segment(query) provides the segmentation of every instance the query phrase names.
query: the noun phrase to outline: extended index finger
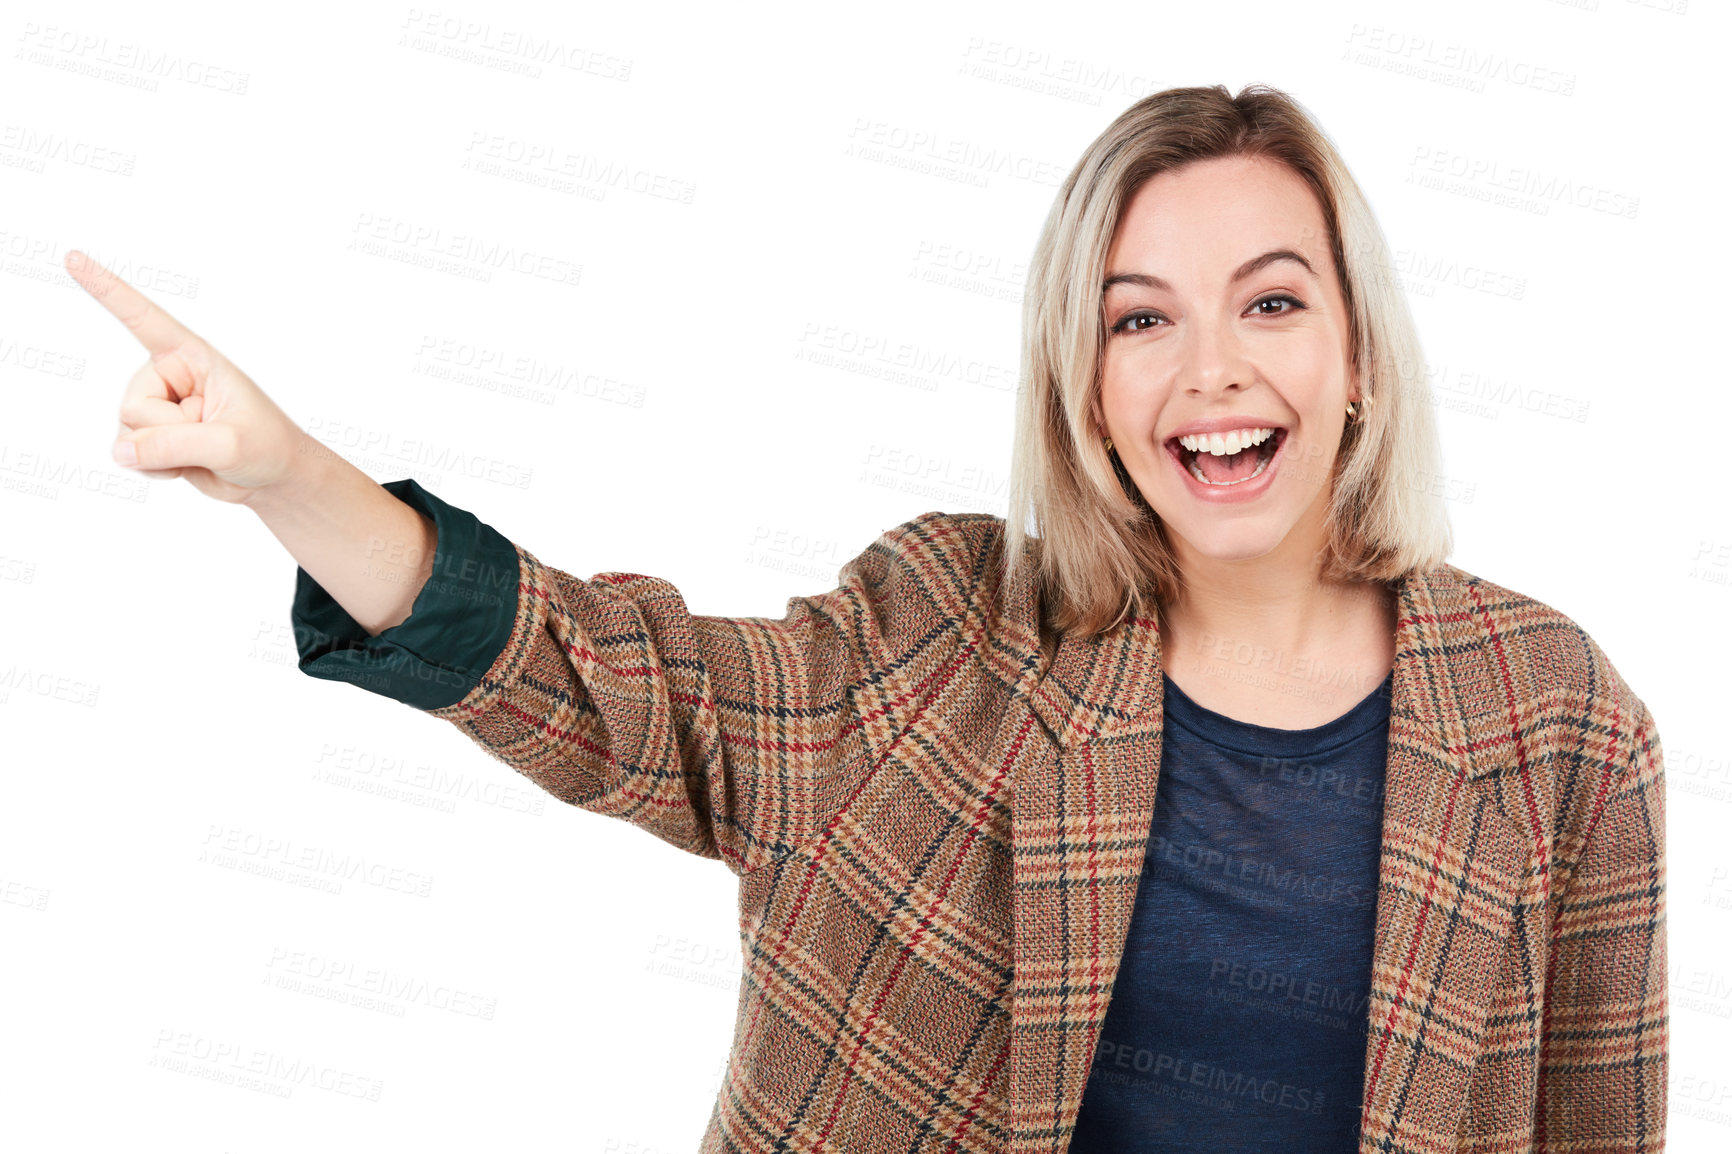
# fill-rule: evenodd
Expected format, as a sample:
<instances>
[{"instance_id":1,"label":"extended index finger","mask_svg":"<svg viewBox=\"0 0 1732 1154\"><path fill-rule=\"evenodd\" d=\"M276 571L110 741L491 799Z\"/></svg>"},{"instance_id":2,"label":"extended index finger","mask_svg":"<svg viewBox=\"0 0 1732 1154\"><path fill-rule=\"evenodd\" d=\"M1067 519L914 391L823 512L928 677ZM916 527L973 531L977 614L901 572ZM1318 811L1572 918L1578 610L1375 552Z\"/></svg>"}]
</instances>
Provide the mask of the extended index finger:
<instances>
[{"instance_id":1,"label":"extended index finger","mask_svg":"<svg viewBox=\"0 0 1732 1154\"><path fill-rule=\"evenodd\" d=\"M131 330L153 357L171 353L196 337L193 333L165 311L111 271L80 250L70 250L65 259L65 266L69 274L92 296Z\"/></svg>"}]
</instances>

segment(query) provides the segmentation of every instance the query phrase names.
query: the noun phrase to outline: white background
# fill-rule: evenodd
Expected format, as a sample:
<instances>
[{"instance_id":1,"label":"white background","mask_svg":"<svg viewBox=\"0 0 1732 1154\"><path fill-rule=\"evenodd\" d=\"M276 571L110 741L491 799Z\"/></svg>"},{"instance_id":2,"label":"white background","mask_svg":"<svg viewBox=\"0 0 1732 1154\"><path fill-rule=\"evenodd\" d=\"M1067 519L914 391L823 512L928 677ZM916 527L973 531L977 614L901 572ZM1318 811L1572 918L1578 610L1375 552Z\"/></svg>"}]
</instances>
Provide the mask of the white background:
<instances>
[{"instance_id":1,"label":"white background","mask_svg":"<svg viewBox=\"0 0 1732 1154\"><path fill-rule=\"evenodd\" d=\"M708 1119L730 1036L739 965L731 874L628 826L557 803L445 724L365 691L300 675L288 626L295 564L251 513L110 463L117 401L144 351L60 270L67 248L90 251L228 354L304 426L381 481L410 476L568 573L624 569L671 579L697 613L781 616L789 596L821 592L883 530L928 510L1005 512L1022 275L1056 185L1089 141L1136 97L1171 85L1273 83L1302 100L1337 142L1381 218L1431 362L1461 567L1570 613L1652 707L1668 758L1673 1150L1725 1150L1731 1142L1732 742L1726 720L1732 532L1726 500L1724 101L1725 9L1695 0L1493 0L1413 7L1366 3L787 6L471 3L436 10L375 4L8 4L0 79L0 637L0 1144L13 1149L691 1151ZM305 851L431 879L425 897L352 879L324 892L317 870L262 874ZM264 1078L276 1093L222 1081L254 1060L330 1079ZM542 276L473 256L426 267L433 248L513 252ZM523 394L509 367L527 363L553 381ZM526 37L560 49L524 72Z\"/></svg>"}]
</instances>

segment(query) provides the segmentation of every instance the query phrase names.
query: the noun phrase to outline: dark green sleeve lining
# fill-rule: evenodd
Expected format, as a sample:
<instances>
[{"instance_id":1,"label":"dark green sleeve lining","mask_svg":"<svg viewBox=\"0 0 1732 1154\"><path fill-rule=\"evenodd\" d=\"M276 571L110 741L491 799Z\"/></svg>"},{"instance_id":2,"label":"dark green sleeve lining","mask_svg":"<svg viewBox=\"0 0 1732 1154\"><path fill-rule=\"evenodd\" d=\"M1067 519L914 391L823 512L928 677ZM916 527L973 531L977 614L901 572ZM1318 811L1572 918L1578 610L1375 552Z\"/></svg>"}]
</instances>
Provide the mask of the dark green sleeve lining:
<instances>
[{"instance_id":1,"label":"dark green sleeve lining","mask_svg":"<svg viewBox=\"0 0 1732 1154\"><path fill-rule=\"evenodd\" d=\"M514 543L470 513L442 500L410 478L384 483L382 487L434 521L438 536L432 572L405 620L373 637L298 565L291 617L302 672L323 679L348 682L425 711L460 702L480 681L510 639L518 603L519 561Z\"/></svg>"}]
</instances>

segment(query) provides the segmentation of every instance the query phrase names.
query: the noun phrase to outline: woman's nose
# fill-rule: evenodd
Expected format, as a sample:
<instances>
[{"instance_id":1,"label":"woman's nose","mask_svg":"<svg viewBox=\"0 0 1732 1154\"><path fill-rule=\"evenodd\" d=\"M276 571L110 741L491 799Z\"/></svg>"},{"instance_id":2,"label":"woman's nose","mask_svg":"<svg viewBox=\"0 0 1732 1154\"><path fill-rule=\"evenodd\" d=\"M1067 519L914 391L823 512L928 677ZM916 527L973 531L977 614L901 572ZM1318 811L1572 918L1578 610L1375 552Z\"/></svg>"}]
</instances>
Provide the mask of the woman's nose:
<instances>
[{"instance_id":1,"label":"woman's nose","mask_svg":"<svg viewBox=\"0 0 1732 1154\"><path fill-rule=\"evenodd\" d=\"M1238 336L1232 325L1214 322L1199 321L1193 323L1182 346L1181 382L1186 391L1195 395L1210 396L1221 392L1248 387L1251 379L1250 369Z\"/></svg>"}]
</instances>

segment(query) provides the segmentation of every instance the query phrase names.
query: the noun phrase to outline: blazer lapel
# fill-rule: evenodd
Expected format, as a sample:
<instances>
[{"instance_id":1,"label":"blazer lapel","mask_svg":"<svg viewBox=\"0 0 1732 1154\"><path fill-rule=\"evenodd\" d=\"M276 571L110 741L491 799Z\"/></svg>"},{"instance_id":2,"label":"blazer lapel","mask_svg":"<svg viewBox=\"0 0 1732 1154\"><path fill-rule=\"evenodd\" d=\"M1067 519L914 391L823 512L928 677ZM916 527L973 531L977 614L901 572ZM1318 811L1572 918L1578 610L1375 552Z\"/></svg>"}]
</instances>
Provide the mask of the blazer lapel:
<instances>
[{"instance_id":1,"label":"blazer lapel","mask_svg":"<svg viewBox=\"0 0 1732 1154\"><path fill-rule=\"evenodd\" d=\"M1529 847L1480 782L1507 762L1507 727L1501 728L1479 625L1455 568L1444 565L1401 582L1367 1037L1361 1149L1390 1137L1405 1147L1451 1149L1523 883ZM1164 718L1160 637L1155 619L1139 617L1093 639L1062 636L1049 664L1025 680L1026 705L1051 734L1052 755L1021 762L1012 798L1014 963L1010 1065L1011 1149L1019 1154L1064 1150L1083 1095L1134 906L1156 796Z\"/></svg>"},{"instance_id":2,"label":"blazer lapel","mask_svg":"<svg viewBox=\"0 0 1732 1154\"><path fill-rule=\"evenodd\" d=\"M1028 704L1053 737L1051 755L1025 762L1012 797L1014 974L1011 1014L1011 1150L1016 1154L1064 1150L1081 1100L1134 906L1153 809L1159 768L1163 711L1159 635L1154 619L1134 619L1094 639L1061 636L1050 666L1031 688Z\"/></svg>"},{"instance_id":3,"label":"blazer lapel","mask_svg":"<svg viewBox=\"0 0 1732 1154\"><path fill-rule=\"evenodd\" d=\"M1511 978L1502 968L1515 914L1534 881L1532 843L1500 809L1490 779L1512 764L1515 743L1476 609L1458 569L1445 565L1407 579L1401 587L1386 783L1362 1112L1361 1149L1453 1150L1494 996Z\"/></svg>"}]
</instances>

